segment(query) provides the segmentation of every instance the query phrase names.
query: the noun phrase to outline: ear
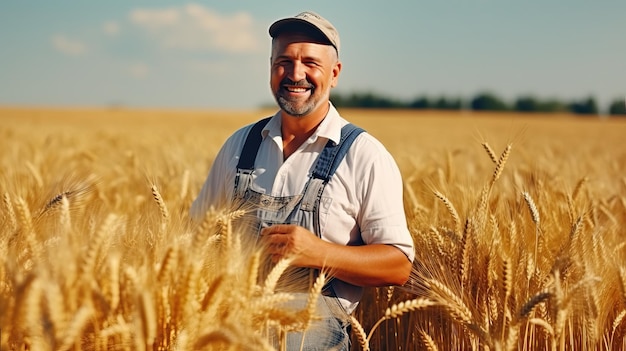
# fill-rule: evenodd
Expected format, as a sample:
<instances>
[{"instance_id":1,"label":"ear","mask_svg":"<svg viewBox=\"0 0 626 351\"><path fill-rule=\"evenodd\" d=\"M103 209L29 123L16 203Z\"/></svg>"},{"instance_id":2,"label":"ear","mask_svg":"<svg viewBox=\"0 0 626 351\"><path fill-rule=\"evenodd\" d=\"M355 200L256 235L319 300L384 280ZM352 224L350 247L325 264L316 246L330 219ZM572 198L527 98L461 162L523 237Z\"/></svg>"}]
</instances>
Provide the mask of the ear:
<instances>
[{"instance_id":1,"label":"ear","mask_svg":"<svg viewBox=\"0 0 626 351\"><path fill-rule=\"evenodd\" d=\"M335 88L334 87L338 84L338 81L340 73L342 66L341 62L338 59L332 69L332 76L331 87Z\"/></svg>"}]
</instances>

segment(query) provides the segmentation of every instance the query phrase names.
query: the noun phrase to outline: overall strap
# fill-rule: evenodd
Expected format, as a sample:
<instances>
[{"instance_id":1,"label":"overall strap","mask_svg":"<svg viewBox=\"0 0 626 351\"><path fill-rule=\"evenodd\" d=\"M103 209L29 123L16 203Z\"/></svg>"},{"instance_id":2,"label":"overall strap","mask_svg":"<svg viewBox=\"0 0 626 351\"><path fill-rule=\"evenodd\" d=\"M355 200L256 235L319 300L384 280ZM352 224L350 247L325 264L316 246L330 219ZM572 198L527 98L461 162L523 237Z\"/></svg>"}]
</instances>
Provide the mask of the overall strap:
<instances>
[{"instance_id":1,"label":"overall strap","mask_svg":"<svg viewBox=\"0 0 626 351\"><path fill-rule=\"evenodd\" d=\"M245 141L243 148L240 155L239 161L237 167L238 170L253 170L256 157L259 147L262 141L262 137L261 132L266 125L272 117L268 117L255 123L250 130Z\"/></svg>"},{"instance_id":2,"label":"overall strap","mask_svg":"<svg viewBox=\"0 0 626 351\"><path fill-rule=\"evenodd\" d=\"M262 137L261 132L272 117L268 117L255 123L249 131L242 149L237 166L237 174L235 179L234 194L234 198L243 198L246 190L251 182L254 165L259 147L262 141Z\"/></svg>"},{"instance_id":3,"label":"overall strap","mask_svg":"<svg viewBox=\"0 0 626 351\"><path fill-rule=\"evenodd\" d=\"M365 131L363 129L352 124L347 124L342 128L340 142L336 144L330 140L318 157L315 169L311 177L320 179L327 183L333 175L347 153L352 144L358 135Z\"/></svg>"},{"instance_id":4,"label":"overall strap","mask_svg":"<svg viewBox=\"0 0 626 351\"><path fill-rule=\"evenodd\" d=\"M301 205L301 209L305 211L315 211L317 207L325 186L331 178L347 153L352 144L358 135L365 131L363 129L352 124L347 124L342 128L340 142L336 144L330 140L328 142L318 157L316 163L315 168L305 188L304 194Z\"/></svg>"}]
</instances>

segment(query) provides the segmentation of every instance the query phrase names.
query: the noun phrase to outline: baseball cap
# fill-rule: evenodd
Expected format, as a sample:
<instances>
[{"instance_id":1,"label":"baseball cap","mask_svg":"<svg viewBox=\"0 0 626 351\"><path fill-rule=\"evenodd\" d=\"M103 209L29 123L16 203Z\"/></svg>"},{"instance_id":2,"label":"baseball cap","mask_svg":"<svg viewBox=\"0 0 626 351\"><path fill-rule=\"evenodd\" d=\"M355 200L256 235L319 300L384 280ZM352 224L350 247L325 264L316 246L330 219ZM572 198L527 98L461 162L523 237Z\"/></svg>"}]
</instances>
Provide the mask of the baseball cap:
<instances>
[{"instance_id":1,"label":"baseball cap","mask_svg":"<svg viewBox=\"0 0 626 351\"><path fill-rule=\"evenodd\" d=\"M274 38L287 29L291 30L298 28L312 29L318 33L323 35L334 48L339 52L340 42L338 31L336 29L329 21L316 13L310 11L306 11L291 17L289 17L275 21L269 28L269 33L272 38Z\"/></svg>"}]
</instances>

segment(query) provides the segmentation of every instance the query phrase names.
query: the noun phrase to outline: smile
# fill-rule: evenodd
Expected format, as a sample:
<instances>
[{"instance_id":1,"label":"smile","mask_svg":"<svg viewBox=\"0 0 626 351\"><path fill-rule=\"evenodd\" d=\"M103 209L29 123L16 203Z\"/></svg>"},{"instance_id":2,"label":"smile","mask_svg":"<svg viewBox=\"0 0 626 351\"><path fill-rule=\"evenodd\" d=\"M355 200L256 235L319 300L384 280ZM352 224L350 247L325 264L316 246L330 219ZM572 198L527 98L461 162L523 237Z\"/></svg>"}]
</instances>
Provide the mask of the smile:
<instances>
[{"instance_id":1,"label":"smile","mask_svg":"<svg viewBox=\"0 0 626 351\"><path fill-rule=\"evenodd\" d=\"M297 87L286 87L286 90L290 92L297 93L301 93L305 92L309 90L309 88Z\"/></svg>"}]
</instances>

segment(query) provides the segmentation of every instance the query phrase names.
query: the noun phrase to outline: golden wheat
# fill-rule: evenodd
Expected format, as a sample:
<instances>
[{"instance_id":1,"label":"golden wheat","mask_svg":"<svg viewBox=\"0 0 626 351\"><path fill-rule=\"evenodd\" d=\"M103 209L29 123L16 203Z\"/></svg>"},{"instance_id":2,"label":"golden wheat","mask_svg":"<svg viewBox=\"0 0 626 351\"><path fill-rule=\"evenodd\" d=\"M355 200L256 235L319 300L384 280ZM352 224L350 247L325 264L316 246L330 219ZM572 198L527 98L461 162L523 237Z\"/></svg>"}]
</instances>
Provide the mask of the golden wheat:
<instances>
[{"instance_id":1,"label":"golden wheat","mask_svg":"<svg viewBox=\"0 0 626 351\"><path fill-rule=\"evenodd\" d=\"M1 110L0 186L3 196L0 211L0 349L39 349L130 350L141 349L270 350L284 348L283 338L288 331L303 331L315 318L314 304L323 278L311 286L301 309L286 308L295 297L277 288L280 279L290 278L287 260L272 267L276 270L263 273L261 253L240 239L230 223L244 213L211 211L201 223L190 223L187 212L222 141L240 125L257 120L259 111L215 114L175 112ZM459 117L425 112L418 118L408 120L402 111L385 111L385 126L380 125L380 111L345 112L348 117L380 138L397 159L404 177L408 224L418 249L410 281L402 288L369 288L351 319L354 347L366 350L424 349L448 348L458 350L626 350L624 319L626 304L625 251L626 185L623 139L625 125L616 121L590 121L565 117L525 119L518 115ZM497 155L486 141L479 144L467 129L476 129L496 135L493 145L513 139L501 130L525 123L532 142L518 138ZM429 132L433 127L446 132L447 138ZM416 301L432 301L421 309ZM485 151L492 162L484 162Z\"/></svg>"}]
</instances>

